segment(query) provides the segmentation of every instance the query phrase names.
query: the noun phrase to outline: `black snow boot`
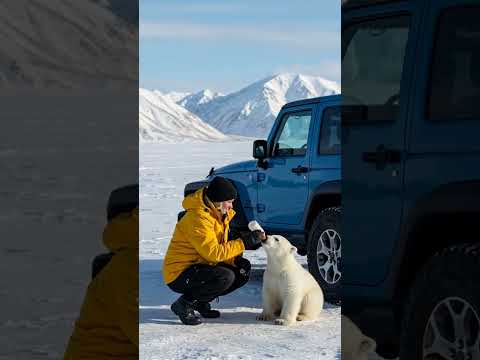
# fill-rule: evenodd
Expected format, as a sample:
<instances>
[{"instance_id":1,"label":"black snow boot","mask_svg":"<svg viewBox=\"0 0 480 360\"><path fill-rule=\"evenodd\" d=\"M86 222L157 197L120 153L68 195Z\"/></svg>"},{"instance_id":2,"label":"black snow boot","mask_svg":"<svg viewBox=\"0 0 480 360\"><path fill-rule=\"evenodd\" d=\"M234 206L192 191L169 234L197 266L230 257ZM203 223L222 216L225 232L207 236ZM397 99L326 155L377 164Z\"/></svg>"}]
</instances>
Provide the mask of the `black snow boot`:
<instances>
[{"instance_id":1,"label":"black snow boot","mask_svg":"<svg viewBox=\"0 0 480 360\"><path fill-rule=\"evenodd\" d=\"M195 315L193 306L194 302L188 301L182 296L174 302L171 306L171 310L179 317L183 324L188 325L197 325L202 323L200 318L196 315Z\"/></svg>"},{"instance_id":2,"label":"black snow boot","mask_svg":"<svg viewBox=\"0 0 480 360\"><path fill-rule=\"evenodd\" d=\"M220 312L216 310L212 310L209 302L195 301L193 305L194 306L194 310L198 311L202 317L207 318L216 318L220 317Z\"/></svg>"}]
</instances>

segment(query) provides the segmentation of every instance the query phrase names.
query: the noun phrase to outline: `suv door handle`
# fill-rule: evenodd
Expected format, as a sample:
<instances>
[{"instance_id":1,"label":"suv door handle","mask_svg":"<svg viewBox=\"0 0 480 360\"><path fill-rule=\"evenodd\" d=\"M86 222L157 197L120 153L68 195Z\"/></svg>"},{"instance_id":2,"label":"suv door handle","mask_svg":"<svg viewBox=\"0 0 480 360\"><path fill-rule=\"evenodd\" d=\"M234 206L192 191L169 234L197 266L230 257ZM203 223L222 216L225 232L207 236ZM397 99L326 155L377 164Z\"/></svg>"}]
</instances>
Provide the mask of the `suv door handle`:
<instances>
[{"instance_id":1,"label":"suv door handle","mask_svg":"<svg viewBox=\"0 0 480 360\"><path fill-rule=\"evenodd\" d=\"M304 167L299 165L299 166L295 167L297 168L292 168L291 170L292 172L297 174L306 173L310 170L309 169L308 167Z\"/></svg>"},{"instance_id":2,"label":"suv door handle","mask_svg":"<svg viewBox=\"0 0 480 360\"><path fill-rule=\"evenodd\" d=\"M386 165L389 163L397 163L401 161L401 151L397 150L388 149L383 145L379 145L375 152L363 152L362 157L363 161L369 163L376 163L376 170L381 170L385 169Z\"/></svg>"}]
</instances>

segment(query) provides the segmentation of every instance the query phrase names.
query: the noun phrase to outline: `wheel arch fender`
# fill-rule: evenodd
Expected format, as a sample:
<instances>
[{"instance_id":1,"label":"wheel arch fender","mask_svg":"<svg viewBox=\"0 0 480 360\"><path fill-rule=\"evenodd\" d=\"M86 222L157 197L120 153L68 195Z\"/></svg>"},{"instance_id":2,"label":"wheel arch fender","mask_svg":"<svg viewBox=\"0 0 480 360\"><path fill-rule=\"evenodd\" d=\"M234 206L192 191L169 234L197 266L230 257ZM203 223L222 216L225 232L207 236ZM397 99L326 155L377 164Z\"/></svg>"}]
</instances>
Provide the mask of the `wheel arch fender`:
<instances>
[{"instance_id":1,"label":"wheel arch fender","mask_svg":"<svg viewBox=\"0 0 480 360\"><path fill-rule=\"evenodd\" d=\"M445 248L468 241L478 240L478 220L480 216L480 181L469 181L442 185L418 199L410 208L406 215L395 253L399 254L397 262L392 264L395 279L393 288L395 297L404 297L416 274L425 263L437 252Z\"/></svg>"},{"instance_id":2,"label":"wheel arch fender","mask_svg":"<svg viewBox=\"0 0 480 360\"><path fill-rule=\"evenodd\" d=\"M325 182L317 186L314 190L310 192L305 208L303 222L306 233L306 239L308 239L308 233L317 215L323 210L330 207L341 207L341 180L334 180L332 181Z\"/></svg>"}]
</instances>

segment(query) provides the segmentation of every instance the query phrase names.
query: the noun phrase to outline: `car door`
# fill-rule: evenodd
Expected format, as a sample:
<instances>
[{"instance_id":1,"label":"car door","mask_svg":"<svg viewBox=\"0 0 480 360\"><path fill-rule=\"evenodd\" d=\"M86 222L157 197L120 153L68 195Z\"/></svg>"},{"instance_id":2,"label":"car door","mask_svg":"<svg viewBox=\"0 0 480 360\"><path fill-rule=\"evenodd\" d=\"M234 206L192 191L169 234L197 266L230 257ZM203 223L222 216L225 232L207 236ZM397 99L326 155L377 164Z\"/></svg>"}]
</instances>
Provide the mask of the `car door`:
<instances>
[{"instance_id":1,"label":"car door","mask_svg":"<svg viewBox=\"0 0 480 360\"><path fill-rule=\"evenodd\" d=\"M306 200L308 194L309 168L309 138L313 124L314 112L314 105L309 105L288 110L283 110L279 115L280 120L269 142L269 156L266 160L268 165L266 169L260 168L257 173L258 191L257 214L262 224L268 228L281 228L300 224L302 219Z\"/></svg>"},{"instance_id":2,"label":"car door","mask_svg":"<svg viewBox=\"0 0 480 360\"><path fill-rule=\"evenodd\" d=\"M386 277L394 245L397 240L402 217L402 201L406 122L409 85L413 64L405 59L410 59L415 45L409 38L416 29L417 19L411 2L391 4L371 9L343 21L342 38L342 101L345 106L342 110L342 178L343 236L343 284L373 285L378 284Z\"/></svg>"}]
</instances>

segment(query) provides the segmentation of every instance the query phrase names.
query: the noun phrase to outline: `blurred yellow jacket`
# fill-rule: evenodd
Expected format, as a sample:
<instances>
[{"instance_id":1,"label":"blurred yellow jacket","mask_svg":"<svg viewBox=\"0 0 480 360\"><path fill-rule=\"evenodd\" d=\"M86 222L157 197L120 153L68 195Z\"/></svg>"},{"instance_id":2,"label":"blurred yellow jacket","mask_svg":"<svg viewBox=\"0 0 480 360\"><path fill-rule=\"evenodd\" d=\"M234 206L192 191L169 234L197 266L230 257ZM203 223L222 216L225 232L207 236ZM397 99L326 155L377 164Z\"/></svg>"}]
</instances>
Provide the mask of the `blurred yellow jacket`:
<instances>
[{"instance_id":1,"label":"blurred yellow jacket","mask_svg":"<svg viewBox=\"0 0 480 360\"><path fill-rule=\"evenodd\" d=\"M165 256L163 268L163 277L166 284L173 281L186 269L194 264L201 263L215 265L220 262L224 262L233 265L234 258L242 254L245 249L242 239L228 240L229 224L235 214L234 210L230 209L223 220L219 212L214 208L212 203L205 198L203 193L205 188L201 188L194 193L187 196L183 201L182 206L187 212L176 225L174 233Z\"/></svg>"},{"instance_id":2,"label":"blurred yellow jacket","mask_svg":"<svg viewBox=\"0 0 480 360\"><path fill-rule=\"evenodd\" d=\"M138 207L133 212L120 214L106 225L103 235L103 242L115 254L109 262L90 283L78 318L64 356L64 360L89 360L138 359L139 354L138 349L138 310L138 251L139 245L138 228L139 224L138 213Z\"/></svg>"}]
</instances>

